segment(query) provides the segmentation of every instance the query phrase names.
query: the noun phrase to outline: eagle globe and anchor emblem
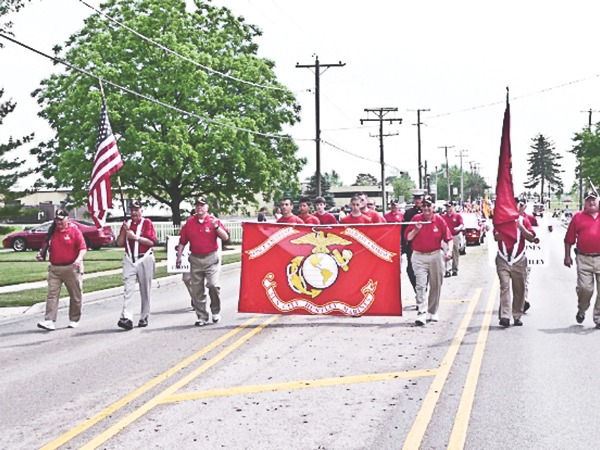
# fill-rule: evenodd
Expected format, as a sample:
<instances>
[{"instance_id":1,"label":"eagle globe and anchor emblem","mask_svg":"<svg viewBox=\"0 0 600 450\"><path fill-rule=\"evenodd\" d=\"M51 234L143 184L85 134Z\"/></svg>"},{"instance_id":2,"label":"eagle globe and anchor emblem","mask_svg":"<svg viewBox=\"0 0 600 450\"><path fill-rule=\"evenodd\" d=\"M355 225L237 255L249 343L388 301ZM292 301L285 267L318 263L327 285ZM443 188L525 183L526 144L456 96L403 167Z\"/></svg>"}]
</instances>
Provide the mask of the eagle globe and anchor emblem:
<instances>
[{"instance_id":1,"label":"eagle globe and anchor emblem","mask_svg":"<svg viewBox=\"0 0 600 450\"><path fill-rule=\"evenodd\" d=\"M305 235L289 242L296 244L307 244L315 246L310 255L294 257L287 266L287 271L288 284L294 292L316 298L321 292L334 284L338 278L339 270L349 271L349 262L354 254L348 249L330 251L328 247L333 245L342 246L350 245L353 243L334 234L321 231L316 231Z\"/></svg>"}]
</instances>

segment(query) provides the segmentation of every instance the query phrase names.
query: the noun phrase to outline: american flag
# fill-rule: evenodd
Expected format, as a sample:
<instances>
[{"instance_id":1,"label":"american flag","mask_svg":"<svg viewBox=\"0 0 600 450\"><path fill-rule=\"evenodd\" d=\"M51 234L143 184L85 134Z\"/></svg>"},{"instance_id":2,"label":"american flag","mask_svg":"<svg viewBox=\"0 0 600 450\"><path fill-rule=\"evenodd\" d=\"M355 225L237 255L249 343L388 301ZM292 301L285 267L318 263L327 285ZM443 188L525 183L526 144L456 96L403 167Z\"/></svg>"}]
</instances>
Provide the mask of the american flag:
<instances>
[{"instance_id":1,"label":"american flag","mask_svg":"<svg viewBox=\"0 0 600 450\"><path fill-rule=\"evenodd\" d=\"M93 220L98 228L104 226L106 222L107 210L112 207L112 197L111 180L110 176L121 168L123 164L117 145L116 140L112 132L107 113L105 101L103 97L101 110L96 150L89 189L88 206L88 210Z\"/></svg>"}]
</instances>

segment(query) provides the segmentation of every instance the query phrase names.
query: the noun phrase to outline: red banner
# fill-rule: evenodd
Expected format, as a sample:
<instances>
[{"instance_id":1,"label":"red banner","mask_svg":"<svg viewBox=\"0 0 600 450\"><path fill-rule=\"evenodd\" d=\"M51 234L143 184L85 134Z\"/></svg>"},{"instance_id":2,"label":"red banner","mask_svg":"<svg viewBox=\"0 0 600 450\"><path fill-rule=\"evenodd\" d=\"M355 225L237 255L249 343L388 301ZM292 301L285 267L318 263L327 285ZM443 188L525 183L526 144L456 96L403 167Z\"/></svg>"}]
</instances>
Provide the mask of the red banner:
<instances>
[{"instance_id":1,"label":"red banner","mask_svg":"<svg viewBox=\"0 0 600 450\"><path fill-rule=\"evenodd\" d=\"M401 226L397 224L328 226L251 223L243 223L243 234L239 312L248 312L274 314L299 314L356 316L365 315L402 315L400 288L400 240Z\"/></svg>"},{"instance_id":2,"label":"red banner","mask_svg":"<svg viewBox=\"0 0 600 450\"><path fill-rule=\"evenodd\" d=\"M512 160L510 134L510 107L507 92L506 107L503 122L503 126L496 189L496 198L493 218L493 222L495 230L502 235L503 240L507 247L512 248L516 242L517 238L517 229L515 221L518 219L519 215L515 200L514 189L512 175Z\"/></svg>"}]
</instances>

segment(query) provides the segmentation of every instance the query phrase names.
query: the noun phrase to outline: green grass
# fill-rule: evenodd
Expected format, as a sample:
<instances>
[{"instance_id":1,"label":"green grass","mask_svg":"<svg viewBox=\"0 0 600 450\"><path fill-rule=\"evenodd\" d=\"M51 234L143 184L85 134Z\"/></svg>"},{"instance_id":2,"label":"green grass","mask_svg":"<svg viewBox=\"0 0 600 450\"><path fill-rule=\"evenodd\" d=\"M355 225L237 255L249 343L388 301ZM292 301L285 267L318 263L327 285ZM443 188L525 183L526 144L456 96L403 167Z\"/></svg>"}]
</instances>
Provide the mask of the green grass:
<instances>
[{"instance_id":1,"label":"green grass","mask_svg":"<svg viewBox=\"0 0 600 450\"><path fill-rule=\"evenodd\" d=\"M15 292L0 294L0 307L31 306L35 304L46 300L47 288L39 288L37 289L31 289ZM111 288L122 286L122 274L115 274L86 279L84 281L84 293L88 293ZM242 259L240 254L223 255L223 264L229 264L238 262ZM156 267L155 278L160 278L172 275L166 271L166 266ZM112 269L121 267L122 252L113 251L117 255L121 257L113 261L119 263ZM66 289L63 285L61 292L61 298L68 296ZM86 254L85 263L85 271L89 274L88 265L88 257ZM166 259L166 253L164 250L158 250L157 261L162 251L164 258L161 259ZM43 266L46 272L47 264L35 262L31 264L37 264ZM97 261L104 261L101 256L97 256ZM95 253L102 253L102 251L97 252L88 252L88 255ZM0 258L0 265L5 261ZM30 255L35 253L28 252ZM6 254L0 254L2 257ZM89 261L92 262L92 256ZM41 279L46 279L45 276Z\"/></svg>"}]
</instances>

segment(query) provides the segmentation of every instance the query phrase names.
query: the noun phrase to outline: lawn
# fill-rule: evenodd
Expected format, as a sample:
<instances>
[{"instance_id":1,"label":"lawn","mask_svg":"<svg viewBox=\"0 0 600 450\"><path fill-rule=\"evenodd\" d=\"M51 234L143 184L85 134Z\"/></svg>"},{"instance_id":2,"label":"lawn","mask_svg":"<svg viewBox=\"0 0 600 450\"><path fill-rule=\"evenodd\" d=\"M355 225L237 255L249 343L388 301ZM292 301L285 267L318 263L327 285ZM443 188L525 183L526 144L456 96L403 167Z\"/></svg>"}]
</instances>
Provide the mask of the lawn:
<instances>
[{"instance_id":1,"label":"lawn","mask_svg":"<svg viewBox=\"0 0 600 450\"><path fill-rule=\"evenodd\" d=\"M14 283L3 283L4 285L33 281L45 280L46 278L48 264L35 261L35 252L28 252L20 253L13 252L9 253L0 253L0 270L3 282L5 277L4 271L12 272ZM89 251L84 260L86 274L105 270L117 269L121 267L122 251L109 250ZM45 301L46 295L46 288L39 288L0 294L0 307L30 306L41 301ZM84 279L84 293L122 286L122 274L116 274ZM223 265L241 261L241 254L223 255ZM166 266L156 267L155 278L160 278L172 275L166 271ZM157 262L166 259L166 251L159 248L156 252ZM39 272L38 278L26 279L33 276L34 270ZM68 296L66 290L63 285L61 297ZM12 268L17 265L21 265L19 271ZM90 270L90 266L96 269ZM32 256L34 261L30 262Z\"/></svg>"}]
</instances>

